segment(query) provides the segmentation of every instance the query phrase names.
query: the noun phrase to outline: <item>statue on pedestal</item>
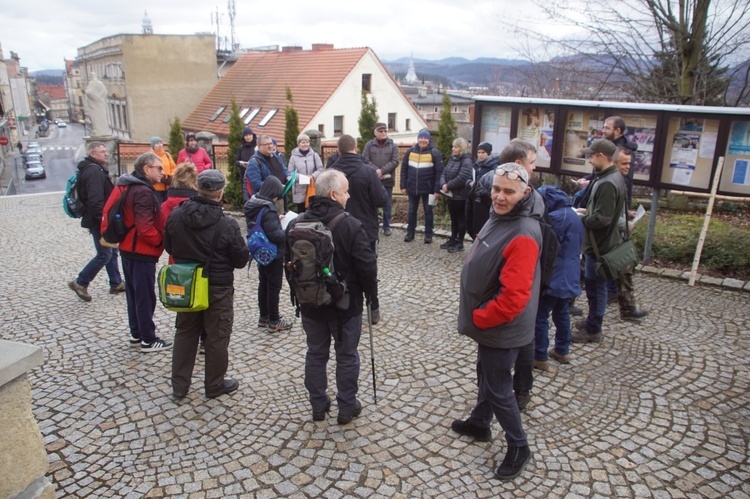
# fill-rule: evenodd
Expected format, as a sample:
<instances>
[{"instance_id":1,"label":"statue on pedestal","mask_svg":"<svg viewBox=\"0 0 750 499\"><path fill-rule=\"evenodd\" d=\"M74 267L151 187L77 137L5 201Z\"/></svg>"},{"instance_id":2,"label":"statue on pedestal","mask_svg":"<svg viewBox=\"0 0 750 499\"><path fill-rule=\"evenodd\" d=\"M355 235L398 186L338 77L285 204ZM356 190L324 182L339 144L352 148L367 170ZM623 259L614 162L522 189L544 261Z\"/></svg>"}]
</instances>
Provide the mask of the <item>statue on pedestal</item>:
<instances>
[{"instance_id":1,"label":"statue on pedestal","mask_svg":"<svg viewBox=\"0 0 750 499\"><path fill-rule=\"evenodd\" d=\"M92 73L90 81L85 91L86 111L91 123L91 136L110 136L110 131L107 116L107 103L106 105L107 91L105 85L97 77L96 73Z\"/></svg>"}]
</instances>

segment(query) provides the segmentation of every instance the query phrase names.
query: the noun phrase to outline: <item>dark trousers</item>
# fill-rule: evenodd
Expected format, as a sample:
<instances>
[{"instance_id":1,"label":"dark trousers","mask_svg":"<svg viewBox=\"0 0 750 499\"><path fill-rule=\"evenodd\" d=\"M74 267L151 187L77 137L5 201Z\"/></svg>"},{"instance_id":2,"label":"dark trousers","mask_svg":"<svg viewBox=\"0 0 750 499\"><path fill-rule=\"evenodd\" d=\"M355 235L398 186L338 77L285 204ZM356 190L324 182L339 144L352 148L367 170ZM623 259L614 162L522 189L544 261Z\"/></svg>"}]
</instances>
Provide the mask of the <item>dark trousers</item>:
<instances>
[{"instance_id":1,"label":"dark trousers","mask_svg":"<svg viewBox=\"0 0 750 499\"><path fill-rule=\"evenodd\" d=\"M571 341L571 333L569 307L569 299L565 298L560 298L549 295L545 295L540 298L535 327L535 359L540 360L548 360L549 334L549 318L550 312L556 329L554 347L556 352L564 355L568 354Z\"/></svg>"},{"instance_id":2,"label":"dark trousers","mask_svg":"<svg viewBox=\"0 0 750 499\"><path fill-rule=\"evenodd\" d=\"M466 231L466 217L465 219L466 204L466 200L457 200L449 199L448 208L451 221L451 238L463 244Z\"/></svg>"},{"instance_id":3,"label":"dark trousers","mask_svg":"<svg viewBox=\"0 0 750 499\"><path fill-rule=\"evenodd\" d=\"M434 227L434 219L433 206L429 205L428 200L429 194L415 195L408 194L407 233L412 235L416 232L417 218L417 214L420 201L421 201L425 215L425 235L432 235Z\"/></svg>"},{"instance_id":4,"label":"dark trousers","mask_svg":"<svg viewBox=\"0 0 750 499\"><path fill-rule=\"evenodd\" d=\"M204 341L205 353L205 374L204 379L205 393L209 395L218 393L222 388L228 365L228 347L233 326L233 306L234 288L230 286L219 287L209 286L209 309L199 312L177 312L175 323L176 331L173 348L172 367L172 385L175 392L187 393L191 383L200 335L205 330L206 336Z\"/></svg>"},{"instance_id":5,"label":"dark trousers","mask_svg":"<svg viewBox=\"0 0 750 499\"><path fill-rule=\"evenodd\" d=\"M150 343L156 338L155 327L153 316L156 305L155 280L156 270L156 263L130 259L122 254L123 271L125 278L128 319L131 336L136 339L140 338L143 342Z\"/></svg>"},{"instance_id":6,"label":"dark trousers","mask_svg":"<svg viewBox=\"0 0 750 499\"><path fill-rule=\"evenodd\" d=\"M588 300L589 310L586 321L585 326L586 331L590 334L596 334L602 332L602 325L607 305L607 280L600 277L596 274L596 259L593 253L585 253L585 283L586 295Z\"/></svg>"},{"instance_id":7,"label":"dark trousers","mask_svg":"<svg viewBox=\"0 0 750 499\"><path fill-rule=\"evenodd\" d=\"M383 229L389 228L392 214L392 200L393 186L384 186L387 193L386 203L383 208L383 224L382 222Z\"/></svg>"},{"instance_id":8,"label":"dark trousers","mask_svg":"<svg viewBox=\"0 0 750 499\"><path fill-rule=\"evenodd\" d=\"M518 349L518 355L514 365L513 384L514 391L525 395L530 392L533 386L533 368L534 358L535 342L532 340L529 344Z\"/></svg>"},{"instance_id":9,"label":"dark trousers","mask_svg":"<svg viewBox=\"0 0 750 499\"><path fill-rule=\"evenodd\" d=\"M339 321L335 319L328 321L315 321L302 315L302 323L307 339L307 351L305 365L305 386L308 391L311 405L314 411L320 411L324 409L328 400L327 389L327 363L329 359L331 338L333 338L336 358L336 371L337 401L339 412L351 412L355 406L358 389L358 380L360 369L360 358L357 350L361 334L362 320L362 315L357 315L345 321L339 327Z\"/></svg>"},{"instance_id":10,"label":"dark trousers","mask_svg":"<svg viewBox=\"0 0 750 499\"><path fill-rule=\"evenodd\" d=\"M283 276L283 262L281 258L277 258L268 265L264 266L258 265L259 278L258 291L258 304L261 318L267 318L273 322L279 321L279 300Z\"/></svg>"},{"instance_id":11,"label":"dark trousers","mask_svg":"<svg viewBox=\"0 0 750 499\"><path fill-rule=\"evenodd\" d=\"M101 232L97 229L91 228L89 231L93 239L96 252L96 256L83 268L79 274L76 282L80 285L87 287L96 276L100 272L102 268L106 268L109 280L109 284L111 287L119 285L122 279L119 269L118 260L118 249L102 246L100 242L101 238Z\"/></svg>"},{"instance_id":12,"label":"dark trousers","mask_svg":"<svg viewBox=\"0 0 750 499\"><path fill-rule=\"evenodd\" d=\"M371 306L371 310L375 310L379 309L379 304L378 291L377 280L375 286L372 296L366 297L367 301ZM370 245L377 258L378 252L378 241L376 240L370 243Z\"/></svg>"},{"instance_id":13,"label":"dark trousers","mask_svg":"<svg viewBox=\"0 0 750 499\"><path fill-rule=\"evenodd\" d=\"M518 348L506 349L494 348L478 345L477 376L478 391L477 402L469 418L469 422L481 428L489 428L493 415L497 418L505 433L505 437L508 445L519 446L527 446L527 439L523 428L520 414L513 390L513 382L511 371L519 352Z\"/></svg>"}]
</instances>

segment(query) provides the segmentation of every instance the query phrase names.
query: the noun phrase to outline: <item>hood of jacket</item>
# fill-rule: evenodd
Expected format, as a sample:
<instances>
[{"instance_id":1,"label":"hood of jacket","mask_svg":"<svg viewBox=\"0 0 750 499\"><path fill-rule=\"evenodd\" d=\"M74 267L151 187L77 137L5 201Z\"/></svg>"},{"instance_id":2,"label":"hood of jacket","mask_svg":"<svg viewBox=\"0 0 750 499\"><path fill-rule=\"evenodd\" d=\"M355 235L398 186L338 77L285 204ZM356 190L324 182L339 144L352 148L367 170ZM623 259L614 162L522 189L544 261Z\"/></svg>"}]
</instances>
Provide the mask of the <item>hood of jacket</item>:
<instances>
[{"instance_id":1,"label":"hood of jacket","mask_svg":"<svg viewBox=\"0 0 750 499\"><path fill-rule=\"evenodd\" d=\"M345 153L340 155L339 159L335 162L335 168L345 174L348 178L360 168L366 166L361 155L354 153Z\"/></svg>"},{"instance_id":2,"label":"hood of jacket","mask_svg":"<svg viewBox=\"0 0 750 499\"><path fill-rule=\"evenodd\" d=\"M191 202L186 202L181 205L183 218L183 221L187 226L197 230L203 229L217 224L223 216L223 211L219 202L215 201L197 195L190 199Z\"/></svg>"},{"instance_id":3,"label":"hood of jacket","mask_svg":"<svg viewBox=\"0 0 750 499\"><path fill-rule=\"evenodd\" d=\"M317 219L325 223L327 223L344 210L339 203L327 197L317 195L310 197L310 205L306 212L307 216Z\"/></svg>"},{"instance_id":4,"label":"hood of jacket","mask_svg":"<svg viewBox=\"0 0 750 499\"><path fill-rule=\"evenodd\" d=\"M543 186L537 191L543 198L548 211L549 212L555 211L564 208L572 207L572 202L565 192L558 188L553 186Z\"/></svg>"},{"instance_id":5,"label":"hood of jacket","mask_svg":"<svg viewBox=\"0 0 750 499\"><path fill-rule=\"evenodd\" d=\"M255 147L257 141L257 137L256 136L250 127L245 127L242 132L241 141L241 146L246 146L251 145ZM252 140L249 142L245 141L245 136L249 134L253 136Z\"/></svg>"},{"instance_id":6,"label":"hood of jacket","mask_svg":"<svg viewBox=\"0 0 750 499\"><path fill-rule=\"evenodd\" d=\"M128 186L136 184L144 185L148 187L153 190L155 189L149 180L142 174L134 171L132 174L126 174L119 177L116 183L117 186Z\"/></svg>"}]
</instances>

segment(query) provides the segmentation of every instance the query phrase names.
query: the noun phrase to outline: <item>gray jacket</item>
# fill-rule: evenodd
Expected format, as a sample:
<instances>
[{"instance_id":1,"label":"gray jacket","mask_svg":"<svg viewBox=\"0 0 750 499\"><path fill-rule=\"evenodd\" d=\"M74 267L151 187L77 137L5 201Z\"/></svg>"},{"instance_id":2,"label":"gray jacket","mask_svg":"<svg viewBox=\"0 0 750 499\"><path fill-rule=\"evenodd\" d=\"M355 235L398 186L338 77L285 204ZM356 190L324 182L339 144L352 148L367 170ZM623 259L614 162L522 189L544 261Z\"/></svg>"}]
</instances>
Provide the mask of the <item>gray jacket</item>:
<instances>
[{"instance_id":1,"label":"gray jacket","mask_svg":"<svg viewBox=\"0 0 750 499\"><path fill-rule=\"evenodd\" d=\"M383 146L378 145L377 139L370 140L365 146L362 155L365 163L377 170L378 169L382 170L383 176L381 180L384 187L393 187L395 183L394 173L399 163L399 152L398 148L391 138L387 138Z\"/></svg>"}]
</instances>

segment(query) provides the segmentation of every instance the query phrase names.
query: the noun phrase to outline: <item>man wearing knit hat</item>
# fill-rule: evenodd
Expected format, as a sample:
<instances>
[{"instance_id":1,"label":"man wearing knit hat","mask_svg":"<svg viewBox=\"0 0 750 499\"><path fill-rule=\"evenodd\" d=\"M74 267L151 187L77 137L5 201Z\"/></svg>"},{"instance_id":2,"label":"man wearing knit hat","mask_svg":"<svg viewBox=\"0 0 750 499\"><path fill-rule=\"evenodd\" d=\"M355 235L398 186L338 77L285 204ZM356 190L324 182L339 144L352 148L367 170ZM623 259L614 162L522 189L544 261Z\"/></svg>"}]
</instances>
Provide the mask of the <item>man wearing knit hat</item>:
<instances>
[{"instance_id":1,"label":"man wearing knit hat","mask_svg":"<svg viewBox=\"0 0 750 499\"><path fill-rule=\"evenodd\" d=\"M226 182L224 175L218 170L210 169L200 173L197 178L198 195L186 201L174 210L167 221L164 233L164 247L174 258L176 263L199 263L205 265L211 256L210 266L205 270L209 280L209 308L201 312L178 312L175 322L176 330L173 351L171 383L174 397L179 399L186 398L190 386L201 332L205 330L205 367L204 384L206 397L213 398L236 391L239 385L235 379L225 378L228 365L228 346L233 326L234 270L245 266L249 258L249 251L236 220L223 214L221 200ZM211 258L212 240L215 247ZM216 231L220 231L219 236L215 237Z\"/></svg>"},{"instance_id":2,"label":"man wearing knit hat","mask_svg":"<svg viewBox=\"0 0 750 499\"><path fill-rule=\"evenodd\" d=\"M383 208L383 220L382 225L384 235L389 236L391 235L390 223L392 210L392 194L395 181L392 175L399 163L399 153L397 145L388 136L388 131L386 123L376 123L374 130L375 134L375 138L366 143L362 155L365 163L375 169L380 180L388 195L385 206Z\"/></svg>"},{"instance_id":3,"label":"man wearing knit hat","mask_svg":"<svg viewBox=\"0 0 750 499\"><path fill-rule=\"evenodd\" d=\"M421 130L418 134L417 144L410 148L404 156L402 163L400 185L402 194L408 195L409 204L408 208L407 231L404 241L409 242L414 240L416 227L418 206L421 200L425 214L425 223L424 244L432 243L434 227L433 206L427 201L430 194L439 195L440 187L440 179L443 168L442 156L438 149L432 143L429 131Z\"/></svg>"},{"instance_id":4,"label":"man wearing knit hat","mask_svg":"<svg viewBox=\"0 0 750 499\"><path fill-rule=\"evenodd\" d=\"M213 166L212 162L206 150L198 145L196 133L190 132L185 135L186 146L179 152L177 162L178 164L187 162L193 164L199 174L204 171L212 168Z\"/></svg>"},{"instance_id":5,"label":"man wearing knit hat","mask_svg":"<svg viewBox=\"0 0 750 499\"><path fill-rule=\"evenodd\" d=\"M150 138L151 152L155 153L160 159L162 161L163 173L161 181L154 184L154 187L159 203L166 201L167 195L167 188L171 181L171 177L176 167L175 163L169 152L165 150L164 144L161 138L157 136Z\"/></svg>"}]
</instances>

